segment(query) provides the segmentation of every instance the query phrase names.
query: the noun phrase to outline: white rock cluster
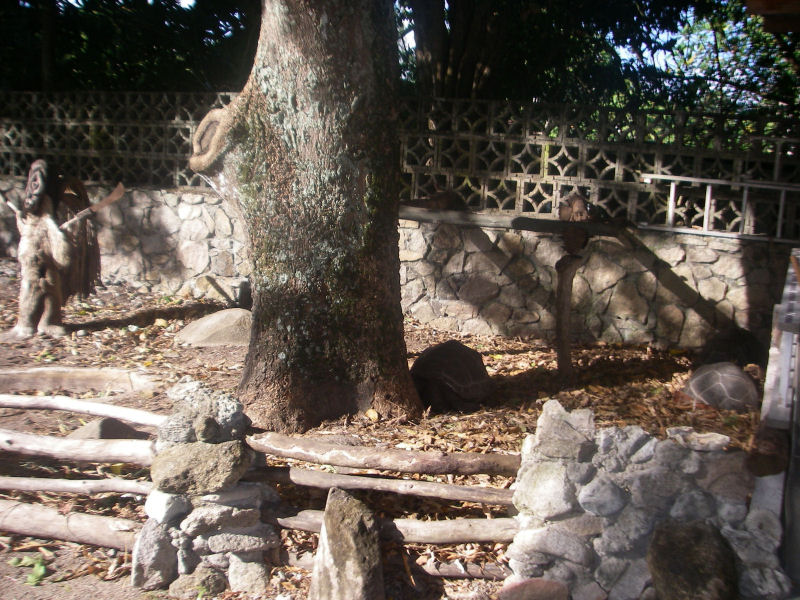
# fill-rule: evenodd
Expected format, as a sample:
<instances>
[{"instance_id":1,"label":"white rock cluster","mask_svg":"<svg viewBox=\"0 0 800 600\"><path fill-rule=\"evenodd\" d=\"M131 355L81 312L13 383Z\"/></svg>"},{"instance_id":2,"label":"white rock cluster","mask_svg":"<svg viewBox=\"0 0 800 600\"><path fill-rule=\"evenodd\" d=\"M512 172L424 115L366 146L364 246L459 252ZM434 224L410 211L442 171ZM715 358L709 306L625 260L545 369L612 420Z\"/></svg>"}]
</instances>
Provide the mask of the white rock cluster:
<instances>
[{"instance_id":1,"label":"white rock cluster","mask_svg":"<svg viewBox=\"0 0 800 600\"><path fill-rule=\"evenodd\" d=\"M744 467L744 452L724 452L722 435L698 435L684 428L674 431L674 438L659 440L637 426L596 430L591 410L566 411L556 400L545 402L535 435L527 436L522 449L522 465L515 485L514 504L519 511L520 531L508 551L514 580L543 577L568 584L573 600L635 600L654 597L645 554L655 525L666 520L688 521L703 520L717 528L736 553L740 592L743 598L773 599L786 598L792 584L781 568L777 554L783 530L778 515L764 508L747 506L754 480Z\"/></svg>"}]
</instances>

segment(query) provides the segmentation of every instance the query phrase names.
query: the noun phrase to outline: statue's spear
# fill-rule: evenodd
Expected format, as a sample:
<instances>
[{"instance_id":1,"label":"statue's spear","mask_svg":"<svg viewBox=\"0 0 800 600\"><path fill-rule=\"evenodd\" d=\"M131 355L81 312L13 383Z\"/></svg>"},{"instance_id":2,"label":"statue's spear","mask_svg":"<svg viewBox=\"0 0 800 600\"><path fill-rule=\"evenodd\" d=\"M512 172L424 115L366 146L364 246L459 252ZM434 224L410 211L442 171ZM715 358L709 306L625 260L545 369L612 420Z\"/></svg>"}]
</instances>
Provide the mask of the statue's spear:
<instances>
[{"instance_id":1,"label":"statue's spear","mask_svg":"<svg viewBox=\"0 0 800 600\"><path fill-rule=\"evenodd\" d=\"M90 217L101 209L119 200L125 192L125 188L122 183L118 183L112 192L102 200L89 206L79 212L72 218L60 225L60 229L64 230L74 223Z\"/></svg>"}]
</instances>

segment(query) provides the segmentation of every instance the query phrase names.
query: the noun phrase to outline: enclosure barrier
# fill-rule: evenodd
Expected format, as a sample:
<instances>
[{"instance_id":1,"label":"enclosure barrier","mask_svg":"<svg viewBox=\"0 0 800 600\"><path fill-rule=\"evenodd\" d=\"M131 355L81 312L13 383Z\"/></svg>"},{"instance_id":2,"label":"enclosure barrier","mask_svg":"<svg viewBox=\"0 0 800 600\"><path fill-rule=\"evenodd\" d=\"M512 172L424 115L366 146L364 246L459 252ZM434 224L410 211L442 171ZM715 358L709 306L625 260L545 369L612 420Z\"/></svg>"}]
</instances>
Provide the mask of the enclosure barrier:
<instances>
[{"instance_id":1,"label":"enclosure barrier","mask_svg":"<svg viewBox=\"0 0 800 600\"><path fill-rule=\"evenodd\" d=\"M664 203L652 185L641 181L640 173L728 181L766 181L800 184L800 164L795 125L765 118L676 111L631 111L622 108L471 100L403 98L400 102L399 129L403 172L402 199L420 198L442 189L453 189L463 197L471 209L539 218L555 218L559 201L576 188L612 217L637 223L655 221ZM200 177L188 168L192 134L207 110L228 104L237 94L229 92L211 94L126 92L122 93L91 92L69 93L0 92L0 174L24 178L32 159L47 158L88 183L125 182L127 186L146 185L165 188L206 186ZM783 237L797 240L798 228L788 213L784 218ZM756 223L774 210L769 202L757 202L753 214ZM724 221L717 229L728 232L737 214L723 211L715 218Z\"/></svg>"}]
</instances>

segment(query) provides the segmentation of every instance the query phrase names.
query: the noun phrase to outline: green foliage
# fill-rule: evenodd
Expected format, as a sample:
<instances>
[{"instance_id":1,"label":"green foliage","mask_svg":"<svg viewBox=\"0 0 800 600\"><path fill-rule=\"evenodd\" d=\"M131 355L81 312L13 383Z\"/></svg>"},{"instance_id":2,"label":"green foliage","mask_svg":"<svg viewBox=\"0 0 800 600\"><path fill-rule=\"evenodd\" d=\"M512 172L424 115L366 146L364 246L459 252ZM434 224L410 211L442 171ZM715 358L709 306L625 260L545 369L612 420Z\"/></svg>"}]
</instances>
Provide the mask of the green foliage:
<instances>
[{"instance_id":1,"label":"green foliage","mask_svg":"<svg viewBox=\"0 0 800 600\"><path fill-rule=\"evenodd\" d=\"M20 90L60 89L187 91L240 89L249 71L259 29L260 3L256 0L237 2L230 0L199 0L189 8L182 8L178 0L42 0L38 2L8 0L0 4L0 30L4 43L0 48L0 88Z\"/></svg>"},{"instance_id":2,"label":"green foliage","mask_svg":"<svg viewBox=\"0 0 800 600\"><path fill-rule=\"evenodd\" d=\"M39 585L47 574L47 569L44 558L40 555L32 556L27 556L20 558L16 557L9 559L8 564L15 567L31 567L31 570L26 579L26 584L33 586Z\"/></svg>"},{"instance_id":3,"label":"green foliage","mask_svg":"<svg viewBox=\"0 0 800 600\"><path fill-rule=\"evenodd\" d=\"M686 108L724 113L741 113L747 111L761 111L771 114L797 115L800 78L800 53L797 34L771 33L764 30L762 17L748 14L741 0L732 0L722 4L714 13L703 17L688 10L685 22L674 43L660 58L663 62L667 87L673 102Z\"/></svg>"}]
</instances>

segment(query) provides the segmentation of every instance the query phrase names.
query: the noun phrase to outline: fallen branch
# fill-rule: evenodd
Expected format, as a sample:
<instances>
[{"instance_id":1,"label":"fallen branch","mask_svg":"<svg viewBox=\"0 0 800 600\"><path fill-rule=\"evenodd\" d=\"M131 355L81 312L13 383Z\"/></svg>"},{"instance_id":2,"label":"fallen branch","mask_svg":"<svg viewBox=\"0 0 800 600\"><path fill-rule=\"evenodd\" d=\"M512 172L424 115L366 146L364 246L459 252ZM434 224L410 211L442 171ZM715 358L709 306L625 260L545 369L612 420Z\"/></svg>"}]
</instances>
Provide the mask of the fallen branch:
<instances>
[{"instance_id":1,"label":"fallen branch","mask_svg":"<svg viewBox=\"0 0 800 600\"><path fill-rule=\"evenodd\" d=\"M129 493L144 495L148 494L152 487L151 482L130 480L119 478L112 478L93 480L75 480L27 477L14 477L0 476L0 489L8 490L29 491L35 492L39 491L59 493L74 493L89 494L111 492Z\"/></svg>"},{"instance_id":2,"label":"fallen branch","mask_svg":"<svg viewBox=\"0 0 800 600\"><path fill-rule=\"evenodd\" d=\"M520 528L515 518L500 518L496 519L458 519L439 521L423 521L412 519L382 519L381 538L406 543L454 544L474 542L510 542ZM283 528L319 533L325 511L313 510L302 510L291 516L277 517L274 521Z\"/></svg>"},{"instance_id":3,"label":"fallen branch","mask_svg":"<svg viewBox=\"0 0 800 600\"><path fill-rule=\"evenodd\" d=\"M453 485L441 483L409 480L401 480L334 474L291 467L269 467L247 475L247 479L260 479L327 489L333 487L344 489L365 489L402 494L496 505L511 505L513 492L509 490L483 487Z\"/></svg>"},{"instance_id":4,"label":"fallen branch","mask_svg":"<svg viewBox=\"0 0 800 600\"><path fill-rule=\"evenodd\" d=\"M520 465L520 455L496 454L427 452L417 452L393 449L384 449L353 446L342 446L305 438L297 438L270 432L255 436L248 437L247 442L253 449L272 455L301 460L312 463L361 468L372 468L392 471L428 474L456 474L467 475L483 473L506 475L515 475Z\"/></svg>"},{"instance_id":5,"label":"fallen branch","mask_svg":"<svg viewBox=\"0 0 800 600\"><path fill-rule=\"evenodd\" d=\"M131 550L135 541L136 531L142 526L138 523L130 520L77 513L61 514L56 509L43 506L0 499L0 530L45 539L58 539L124 550Z\"/></svg>"},{"instance_id":6,"label":"fallen branch","mask_svg":"<svg viewBox=\"0 0 800 600\"><path fill-rule=\"evenodd\" d=\"M5 408L60 410L93 415L103 417L111 417L142 425L153 426L159 426L166 420L165 416L142 410L108 404L104 403L80 400L66 396L27 396L7 394L0 394L0 407Z\"/></svg>"},{"instance_id":7,"label":"fallen branch","mask_svg":"<svg viewBox=\"0 0 800 600\"><path fill-rule=\"evenodd\" d=\"M513 574L509 568L499 564L485 564L481 565L469 563L461 563L461 561L444 563L425 563L421 565L414 563L411 568L415 571L421 570L427 574L435 577L452 578L464 578L483 579L502 580ZM314 564L314 554L306 553L301 556L289 551L284 561L289 565L312 571Z\"/></svg>"},{"instance_id":8,"label":"fallen branch","mask_svg":"<svg viewBox=\"0 0 800 600\"><path fill-rule=\"evenodd\" d=\"M126 463L147 466L151 464L154 454L153 443L145 440L76 440L22 433L0 428L0 450L28 455L43 456L57 459L84 462Z\"/></svg>"},{"instance_id":9,"label":"fallen branch","mask_svg":"<svg viewBox=\"0 0 800 600\"><path fill-rule=\"evenodd\" d=\"M507 567L495 564L485 564L481 565L469 563L463 564L459 561L446 563L434 564L427 563L416 566L429 575L444 578L467 578L480 579L503 580L512 574L512 571Z\"/></svg>"}]
</instances>

